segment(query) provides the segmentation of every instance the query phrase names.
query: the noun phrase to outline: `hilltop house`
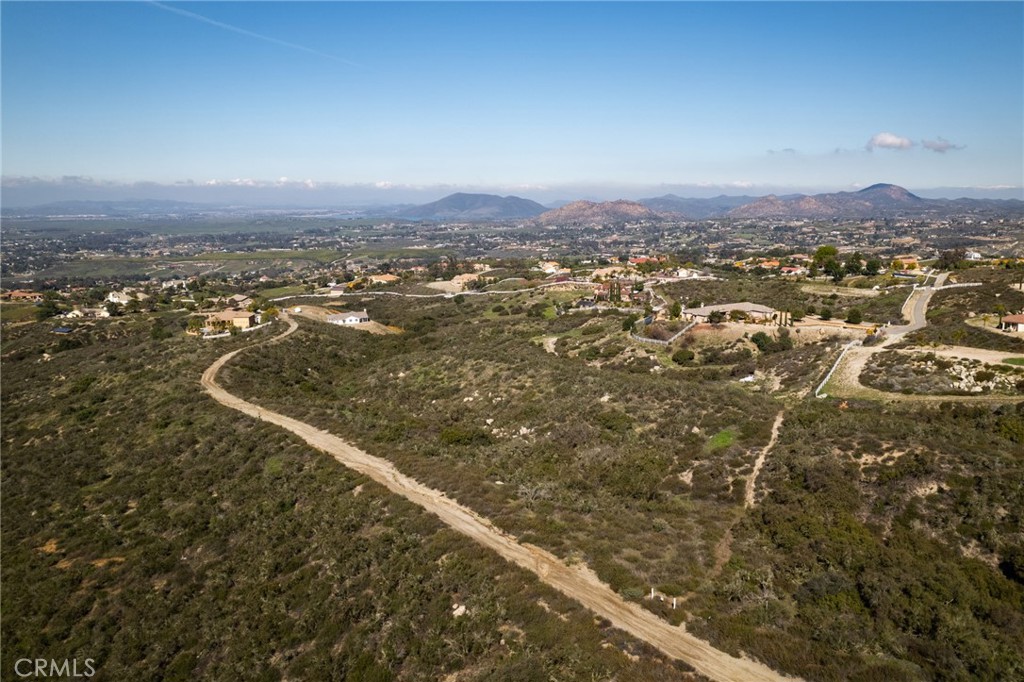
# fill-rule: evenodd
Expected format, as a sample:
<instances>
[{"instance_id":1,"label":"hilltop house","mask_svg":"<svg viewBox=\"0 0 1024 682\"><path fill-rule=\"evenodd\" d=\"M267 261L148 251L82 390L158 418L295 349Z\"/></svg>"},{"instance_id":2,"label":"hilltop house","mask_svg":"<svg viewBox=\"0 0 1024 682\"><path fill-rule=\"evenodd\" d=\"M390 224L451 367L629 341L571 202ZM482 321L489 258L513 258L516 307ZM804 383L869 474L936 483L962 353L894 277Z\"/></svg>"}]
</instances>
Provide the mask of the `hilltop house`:
<instances>
[{"instance_id":1,"label":"hilltop house","mask_svg":"<svg viewBox=\"0 0 1024 682\"><path fill-rule=\"evenodd\" d=\"M125 292L112 291L107 296L106 301L122 305L125 305L134 299L129 293Z\"/></svg>"},{"instance_id":2,"label":"hilltop house","mask_svg":"<svg viewBox=\"0 0 1024 682\"><path fill-rule=\"evenodd\" d=\"M682 314L683 318L691 321L706 322L712 313L721 312L728 316L731 312L736 311L744 313L749 320L766 322L778 318L778 311L766 306L747 302L734 303L705 306L697 308L683 309Z\"/></svg>"},{"instance_id":3,"label":"hilltop house","mask_svg":"<svg viewBox=\"0 0 1024 682\"><path fill-rule=\"evenodd\" d=\"M43 297L41 293L37 292L22 290L15 290L4 294L4 297L12 301L24 301L39 302L43 300Z\"/></svg>"},{"instance_id":4,"label":"hilltop house","mask_svg":"<svg viewBox=\"0 0 1024 682\"><path fill-rule=\"evenodd\" d=\"M226 310L206 315L207 325L211 327L229 327L233 326L240 329L247 329L256 325L258 321L255 314L244 310Z\"/></svg>"},{"instance_id":5,"label":"hilltop house","mask_svg":"<svg viewBox=\"0 0 1024 682\"><path fill-rule=\"evenodd\" d=\"M1024 314L1015 314L1011 315L1007 315L1002 318L1002 328L1005 330L1015 332L1024 332Z\"/></svg>"},{"instance_id":6,"label":"hilltop house","mask_svg":"<svg viewBox=\"0 0 1024 682\"><path fill-rule=\"evenodd\" d=\"M370 318L366 310L355 312L342 311L334 315L330 315L325 318L328 323L339 325L350 325L369 322Z\"/></svg>"}]
</instances>

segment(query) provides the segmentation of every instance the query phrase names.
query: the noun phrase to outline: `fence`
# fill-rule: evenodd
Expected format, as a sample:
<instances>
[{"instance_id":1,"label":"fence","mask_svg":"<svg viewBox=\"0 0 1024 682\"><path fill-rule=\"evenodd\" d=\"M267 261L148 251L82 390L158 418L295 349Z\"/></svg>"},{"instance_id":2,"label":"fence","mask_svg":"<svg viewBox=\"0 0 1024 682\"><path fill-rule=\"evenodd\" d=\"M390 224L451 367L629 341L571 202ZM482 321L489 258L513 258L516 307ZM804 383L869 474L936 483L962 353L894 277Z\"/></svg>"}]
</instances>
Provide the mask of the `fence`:
<instances>
[{"instance_id":1,"label":"fence","mask_svg":"<svg viewBox=\"0 0 1024 682\"><path fill-rule=\"evenodd\" d=\"M852 347L863 344L860 340L855 340L850 342L845 346L835 362L828 372L825 377L815 390L815 397L822 398L827 397L827 394L822 394L821 391L831 378L836 369L838 368L846 354Z\"/></svg>"},{"instance_id":2,"label":"fence","mask_svg":"<svg viewBox=\"0 0 1024 682\"><path fill-rule=\"evenodd\" d=\"M641 342L664 346L668 346L685 333L697 324L697 321L693 321L667 340L654 339L646 337L640 336L634 333L630 334L631 338Z\"/></svg>"}]
</instances>

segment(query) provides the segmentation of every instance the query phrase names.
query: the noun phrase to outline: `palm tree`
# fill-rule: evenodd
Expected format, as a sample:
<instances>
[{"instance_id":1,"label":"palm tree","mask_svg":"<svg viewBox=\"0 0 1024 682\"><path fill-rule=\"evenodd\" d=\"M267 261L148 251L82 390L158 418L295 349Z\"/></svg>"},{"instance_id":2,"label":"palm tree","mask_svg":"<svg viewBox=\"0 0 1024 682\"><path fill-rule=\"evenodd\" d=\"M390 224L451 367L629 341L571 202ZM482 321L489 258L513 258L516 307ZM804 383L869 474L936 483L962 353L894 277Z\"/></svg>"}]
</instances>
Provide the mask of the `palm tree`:
<instances>
[{"instance_id":1,"label":"palm tree","mask_svg":"<svg viewBox=\"0 0 1024 682\"><path fill-rule=\"evenodd\" d=\"M1002 328L1003 321L1003 317L1006 313L1007 309L1005 305L1001 303L994 305L994 311L999 317L998 324L997 327Z\"/></svg>"}]
</instances>

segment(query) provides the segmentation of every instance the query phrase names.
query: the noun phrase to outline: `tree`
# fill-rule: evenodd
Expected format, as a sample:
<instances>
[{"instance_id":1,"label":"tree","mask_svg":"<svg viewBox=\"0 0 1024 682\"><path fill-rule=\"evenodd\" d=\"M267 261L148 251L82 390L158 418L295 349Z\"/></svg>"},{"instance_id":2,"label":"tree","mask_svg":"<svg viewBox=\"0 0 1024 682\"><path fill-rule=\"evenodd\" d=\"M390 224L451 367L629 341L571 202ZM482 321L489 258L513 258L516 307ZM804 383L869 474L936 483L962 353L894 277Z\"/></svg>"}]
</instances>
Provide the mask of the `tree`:
<instances>
[{"instance_id":1,"label":"tree","mask_svg":"<svg viewBox=\"0 0 1024 682\"><path fill-rule=\"evenodd\" d=\"M941 253L935 264L935 268L941 270L950 270L959 269L966 257L966 249L962 248L956 248L945 251Z\"/></svg>"},{"instance_id":2,"label":"tree","mask_svg":"<svg viewBox=\"0 0 1024 682\"><path fill-rule=\"evenodd\" d=\"M670 315L673 319L677 319L681 316L682 308L681 303L675 300L670 307Z\"/></svg>"},{"instance_id":3,"label":"tree","mask_svg":"<svg viewBox=\"0 0 1024 682\"><path fill-rule=\"evenodd\" d=\"M54 300L46 299L36 308L35 315L37 320L41 321L59 314L61 310Z\"/></svg>"},{"instance_id":4,"label":"tree","mask_svg":"<svg viewBox=\"0 0 1024 682\"><path fill-rule=\"evenodd\" d=\"M105 308L107 312L111 317L119 315L121 314L120 308L118 304L112 301L106 303Z\"/></svg>"},{"instance_id":5,"label":"tree","mask_svg":"<svg viewBox=\"0 0 1024 682\"><path fill-rule=\"evenodd\" d=\"M822 307L820 314L820 318L823 320L830 320L832 316L832 312L831 308L827 307Z\"/></svg>"},{"instance_id":6,"label":"tree","mask_svg":"<svg viewBox=\"0 0 1024 682\"><path fill-rule=\"evenodd\" d=\"M829 276L831 276L834 283L839 283L843 278L845 274L845 269L836 259L830 259L825 263L824 270Z\"/></svg>"},{"instance_id":7,"label":"tree","mask_svg":"<svg viewBox=\"0 0 1024 682\"><path fill-rule=\"evenodd\" d=\"M716 310L711 312L708 316L708 321L713 324L718 324L724 321L726 316L725 312L720 310Z\"/></svg>"},{"instance_id":8,"label":"tree","mask_svg":"<svg viewBox=\"0 0 1024 682\"><path fill-rule=\"evenodd\" d=\"M844 261L844 268L846 273L850 275L860 275L862 271L862 266L861 264L863 259L861 254L856 251L847 255Z\"/></svg>"},{"instance_id":9,"label":"tree","mask_svg":"<svg viewBox=\"0 0 1024 682\"><path fill-rule=\"evenodd\" d=\"M859 324L862 322L863 318L862 312L857 308L851 308L847 314L846 322L852 324Z\"/></svg>"},{"instance_id":10,"label":"tree","mask_svg":"<svg viewBox=\"0 0 1024 682\"><path fill-rule=\"evenodd\" d=\"M882 264L880 260L876 258L872 258L867 261L864 271L868 276L873 276L878 275L882 267Z\"/></svg>"},{"instance_id":11,"label":"tree","mask_svg":"<svg viewBox=\"0 0 1024 682\"><path fill-rule=\"evenodd\" d=\"M998 315L998 322L997 326L1002 329L1003 323L1003 317L1006 313L1007 309L1005 305L1001 303L999 303L994 306L993 310L996 315Z\"/></svg>"},{"instance_id":12,"label":"tree","mask_svg":"<svg viewBox=\"0 0 1024 682\"><path fill-rule=\"evenodd\" d=\"M815 252L813 260L815 264L822 265L831 260L835 260L838 255L838 249L834 246L826 245L818 248Z\"/></svg>"},{"instance_id":13,"label":"tree","mask_svg":"<svg viewBox=\"0 0 1024 682\"><path fill-rule=\"evenodd\" d=\"M891 267L893 271L903 270L904 266L903 260L896 259L891 262Z\"/></svg>"},{"instance_id":14,"label":"tree","mask_svg":"<svg viewBox=\"0 0 1024 682\"><path fill-rule=\"evenodd\" d=\"M750 337L751 343L752 341L763 354L771 346L772 340L764 331L758 331Z\"/></svg>"},{"instance_id":15,"label":"tree","mask_svg":"<svg viewBox=\"0 0 1024 682\"><path fill-rule=\"evenodd\" d=\"M277 318L279 314L279 309L271 305L266 308L262 314L262 319L266 321L272 320Z\"/></svg>"}]
</instances>

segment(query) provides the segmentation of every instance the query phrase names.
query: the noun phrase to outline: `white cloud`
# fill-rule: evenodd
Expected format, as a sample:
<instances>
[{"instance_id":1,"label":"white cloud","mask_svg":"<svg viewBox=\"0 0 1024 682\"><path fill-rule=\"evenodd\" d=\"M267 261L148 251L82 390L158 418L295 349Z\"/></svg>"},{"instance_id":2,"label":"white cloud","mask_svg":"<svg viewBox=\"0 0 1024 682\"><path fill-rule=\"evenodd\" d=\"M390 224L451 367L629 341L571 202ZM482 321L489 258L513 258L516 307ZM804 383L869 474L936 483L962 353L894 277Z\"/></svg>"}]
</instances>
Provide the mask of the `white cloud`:
<instances>
[{"instance_id":1,"label":"white cloud","mask_svg":"<svg viewBox=\"0 0 1024 682\"><path fill-rule=\"evenodd\" d=\"M922 140L922 146L937 153L944 153L951 150L959 150L964 149L964 145L957 145L939 136L936 140Z\"/></svg>"},{"instance_id":2,"label":"white cloud","mask_svg":"<svg viewBox=\"0 0 1024 682\"><path fill-rule=\"evenodd\" d=\"M911 148L915 145L910 139L888 132L882 132L873 136L866 144L865 149L870 152L877 148L881 148L903 150Z\"/></svg>"}]
</instances>

